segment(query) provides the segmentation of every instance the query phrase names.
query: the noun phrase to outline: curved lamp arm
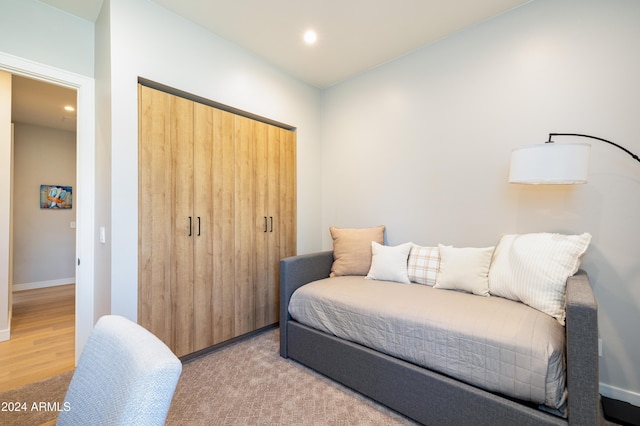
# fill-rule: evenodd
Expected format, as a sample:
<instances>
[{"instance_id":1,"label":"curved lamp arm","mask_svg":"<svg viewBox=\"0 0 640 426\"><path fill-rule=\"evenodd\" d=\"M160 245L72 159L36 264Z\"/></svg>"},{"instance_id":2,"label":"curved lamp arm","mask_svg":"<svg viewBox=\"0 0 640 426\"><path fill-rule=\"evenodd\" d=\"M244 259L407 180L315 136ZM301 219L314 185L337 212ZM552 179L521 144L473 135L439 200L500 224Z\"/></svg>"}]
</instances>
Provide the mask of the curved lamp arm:
<instances>
[{"instance_id":1,"label":"curved lamp arm","mask_svg":"<svg viewBox=\"0 0 640 426\"><path fill-rule=\"evenodd\" d=\"M545 143L554 143L551 137L558 136L572 136L583 137L598 140L612 145L624 151L637 161L640 162L640 158L635 154L629 150L625 148L620 145L608 140L598 137L584 134L570 133L550 133L548 141Z\"/></svg>"},{"instance_id":2,"label":"curved lamp arm","mask_svg":"<svg viewBox=\"0 0 640 426\"><path fill-rule=\"evenodd\" d=\"M601 141L614 146L624 151L640 163L640 158L635 154L627 149L615 143L605 139L589 135L576 133L550 133L548 141L543 144L529 145L513 150L511 156L509 176L509 183L528 184L578 184L587 182L590 145L582 142L564 143L554 143L552 138L556 136L570 136L583 137Z\"/></svg>"}]
</instances>

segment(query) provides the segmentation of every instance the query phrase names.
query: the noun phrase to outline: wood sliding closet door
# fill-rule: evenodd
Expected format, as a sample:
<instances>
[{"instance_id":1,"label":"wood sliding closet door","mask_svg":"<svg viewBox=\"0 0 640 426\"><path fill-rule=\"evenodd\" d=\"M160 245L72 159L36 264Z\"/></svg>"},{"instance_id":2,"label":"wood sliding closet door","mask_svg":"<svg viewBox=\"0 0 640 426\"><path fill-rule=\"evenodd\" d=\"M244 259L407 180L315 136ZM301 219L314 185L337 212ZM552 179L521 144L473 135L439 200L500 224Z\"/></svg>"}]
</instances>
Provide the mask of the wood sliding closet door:
<instances>
[{"instance_id":1,"label":"wood sliding closet door","mask_svg":"<svg viewBox=\"0 0 640 426\"><path fill-rule=\"evenodd\" d=\"M195 102L194 121L194 165L196 172L194 178L195 197L194 210L197 226L196 234L194 238L195 244L194 318L195 342L194 350L199 350L235 337L234 320L235 240L235 175L234 114Z\"/></svg>"},{"instance_id":2,"label":"wood sliding closet door","mask_svg":"<svg viewBox=\"0 0 640 426\"><path fill-rule=\"evenodd\" d=\"M278 317L273 315L273 310L277 302L275 297L278 293L274 291L274 280L277 266L274 261L278 251L279 233L278 223L279 211L278 197L279 189L278 174L280 157L278 148L279 136L279 129L273 126L265 126L264 137L256 141L256 172L259 185L256 192L256 217L263 218L263 226L257 229L255 257L260 273L253 278L256 285L255 305L256 317L256 327L259 328L277 321Z\"/></svg>"},{"instance_id":3,"label":"wood sliding closet door","mask_svg":"<svg viewBox=\"0 0 640 426\"><path fill-rule=\"evenodd\" d=\"M282 128L277 128L280 137L276 148L279 152L277 187L278 191L276 197L269 197L278 209L278 215L274 226L277 226L277 247L270 251L269 261L272 266L272 281L269 286L270 292L267 300L271 301L268 311L267 323L279 322L280 303L279 291L280 259L297 255L297 231L296 220L297 216L296 155L296 133Z\"/></svg>"},{"instance_id":4,"label":"wood sliding closet door","mask_svg":"<svg viewBox=\"0 0 640 426\"><path fill-rule=\"evenodd\" d=\"M193 102L141 86L139 93L140 122L139 171L139 289L138 300L139 322L162 340L178 354L182 355L192 351L193 337L193 243L192 237L193 185Z\"/></svg>"},{"instance_id":5,"label":"wood sliding closet door","mask_svg":"<svg viewBox=\"0 0 640 426\"><path fill-rule=\"evenodd\" d=\"M295 133L275 126L236 116L236 174L237 178L236 199L236 331L241 333L279 322L279 262L281 258L296 254L296 236Z\"/></svg>"},{"instance_id":6,"label":"wood sliding closet door","mask_svg":"<svg viewBox=\"0 0 640 426\"><path fill-rule=\"evenodd\" d=\"M278 322L279 304L279 260L296 254L296 235L295 132L139 85L139 291L138 314L139 323L158 336L180 357Z\"/></svg>"},{"instance_id":7,"label":"wood sliding closet door","mask_svg":"<svg viewBox=\"0 0 640 426\"><path fill-rule=\"evenodd\" d=\"M257 168L260 184L256 193L256 217L262 215L266 223L262 229L262 237L258 231L256 250L258 269L265 272L255 277L256 287L256 327L259 328L277 322L279 318L279 262L281 258L295 255L296 228L295 223L296 212L295 205L295 133L275 126L267 126L267 137L256 145Z\"/></svg>"},{"instance_id":8,"label":"wood sliding closet door","mask_svg":"<svg viewBox=\"0 0 640 426\"><path fill-rule=\"evenodd\" d=\"M258 166L256 159L256 146L266 138L266 125L242 116L235 115L236 173L236 185L235 204L236 208L235 257L236 274L235 279L235 332L239 335L255 330L255 299L256 295L255 278L260 272L256 261L255 252L260 249L257 245L258 230L263 230L264 224L263 215L256 215L257 205L256 194L259 190L260 184Z\"/></svg>"}]
</instances>

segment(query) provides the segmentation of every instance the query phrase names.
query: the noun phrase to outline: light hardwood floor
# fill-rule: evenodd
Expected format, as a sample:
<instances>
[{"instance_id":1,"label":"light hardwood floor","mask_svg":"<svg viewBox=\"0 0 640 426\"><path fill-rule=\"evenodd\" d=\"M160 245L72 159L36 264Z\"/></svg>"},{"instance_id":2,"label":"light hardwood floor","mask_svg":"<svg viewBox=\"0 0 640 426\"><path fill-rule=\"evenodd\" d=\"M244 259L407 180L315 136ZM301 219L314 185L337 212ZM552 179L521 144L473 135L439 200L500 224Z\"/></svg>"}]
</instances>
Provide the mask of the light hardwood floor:
<instances>
[{"instance_id":1,"label":"light hardwood floor","mask_svg":"<svg viewBox=\"0 0 640 426\"><path fill-rule=\"evenodd\" d=\"M11 340L0 343L0 392L37 381L74 369L75 355L75 285L69 285L22 291L13 294L13 311L11 327Z\"/></svg>"}]
</instances>

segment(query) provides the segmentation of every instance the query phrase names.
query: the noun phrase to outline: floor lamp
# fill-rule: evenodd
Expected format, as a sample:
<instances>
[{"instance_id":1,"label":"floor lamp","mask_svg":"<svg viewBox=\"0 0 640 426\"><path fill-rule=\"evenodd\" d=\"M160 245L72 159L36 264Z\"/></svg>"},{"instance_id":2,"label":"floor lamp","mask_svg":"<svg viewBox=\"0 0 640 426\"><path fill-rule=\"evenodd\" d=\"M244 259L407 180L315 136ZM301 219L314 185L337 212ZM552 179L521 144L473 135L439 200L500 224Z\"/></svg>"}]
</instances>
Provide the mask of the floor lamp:
<instances>
[{"instance_id":1,"label":"floor lamp","mask_svg":"<svg viewBox=\"0 0 640 426\"><path fill-rule=\"evenodd\" d=\"M591 135L572 133L549 133L549 139L543 144L529 145L513 150L511 156L509 179L509 183L532 184L579 184L587 182L589 155L591 145L587 143L555 143L551 138L559 136L570 136L588 138L604 142L614 146L624 151L640 163L640 158L629 150L611 141Z\"/></svg>"},{"instance_id":2,"label":"floor lamp","mask_svg":"<svg viewBox=\"0 0 640 426\"><path fill-rule=\"evenodd\" d=\"M589 135L570 133L550 133L548 141L543 144L525 146L512 151L511 157L509 183L532 184L573 184L586 183L587 179L590 144L586 143L554 143L552 138L558 136L568 136L589 138L610 144L624 151L640 163L639 157L627 149L615 143L605 139ZM602 401L605 412L611 411L611 415L623 421L633 422L633 419L638 419L639 410L632 405L611 398L603 397Z\"/></svg>"}]
</instances>

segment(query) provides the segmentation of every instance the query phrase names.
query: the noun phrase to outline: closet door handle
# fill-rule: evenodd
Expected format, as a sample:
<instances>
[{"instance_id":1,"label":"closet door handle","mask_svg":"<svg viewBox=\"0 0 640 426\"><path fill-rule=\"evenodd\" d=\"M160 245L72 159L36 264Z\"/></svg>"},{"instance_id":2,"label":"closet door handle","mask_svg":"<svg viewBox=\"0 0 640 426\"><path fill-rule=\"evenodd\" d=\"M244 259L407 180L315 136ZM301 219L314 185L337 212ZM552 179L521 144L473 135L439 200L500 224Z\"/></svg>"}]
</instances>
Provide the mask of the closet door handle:
<instances>
[{"instance_id":1,"label":"closet door handle","mask_svg":"<svg viewBox=\"0 0 640 426\"><path fill-rule=\"evenodd\" d=\"M267 216L264 216L264 231L262 231L266 233L267 231Z\"/></svg>"},{"instance_id":2,"label":"closet door handle","mask_svg":"<svg viewBox=\"0 0 640 426\"><path fill-rule=\"evenodd\" d=\"M270 216L270 232L273 232L273 216Z\"/></svg>"},{"instance_id":3,"label":"closet door handle","mask_svg":"<svg viewBox=\"0 0 640 426\"><path fill-rule=\"evenodd\" d=\"M189 216L189 232L188 236L192 236L192 218L193 217Z\"/></svg>"},{"instance_id":4,"label":"closet door handle","mask_svg":"<svg viewBox=\"0 0 640 426\"><path fill-rule=\"evenodd\" d=\"M198 236L202 235L201 234L201 218L199 217L197 217L198 229L197 237Z\"/></svg>"}]
</instances>

